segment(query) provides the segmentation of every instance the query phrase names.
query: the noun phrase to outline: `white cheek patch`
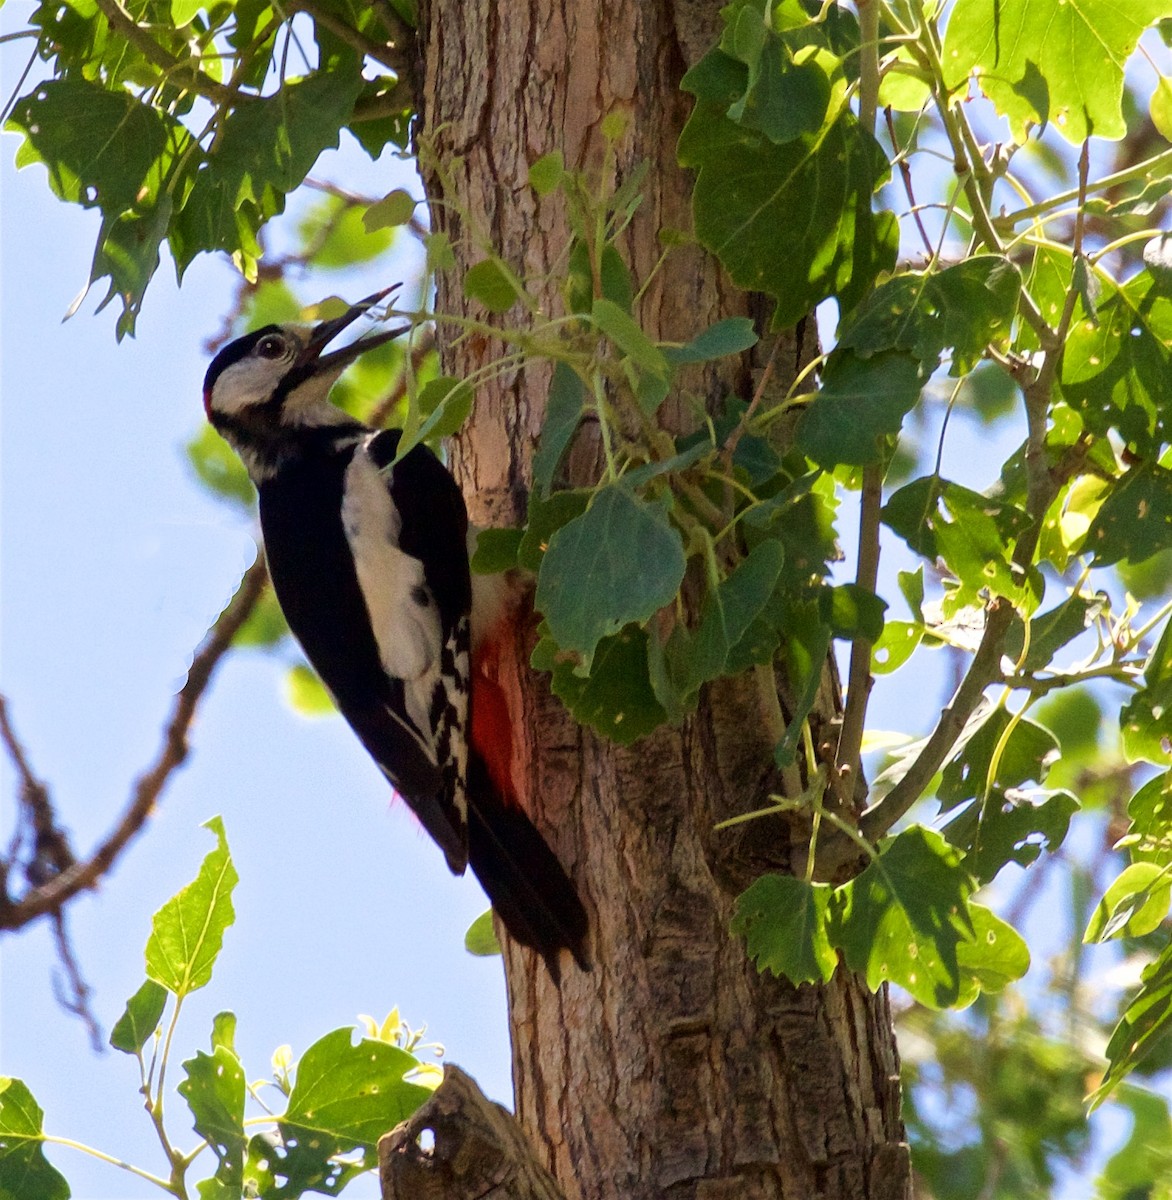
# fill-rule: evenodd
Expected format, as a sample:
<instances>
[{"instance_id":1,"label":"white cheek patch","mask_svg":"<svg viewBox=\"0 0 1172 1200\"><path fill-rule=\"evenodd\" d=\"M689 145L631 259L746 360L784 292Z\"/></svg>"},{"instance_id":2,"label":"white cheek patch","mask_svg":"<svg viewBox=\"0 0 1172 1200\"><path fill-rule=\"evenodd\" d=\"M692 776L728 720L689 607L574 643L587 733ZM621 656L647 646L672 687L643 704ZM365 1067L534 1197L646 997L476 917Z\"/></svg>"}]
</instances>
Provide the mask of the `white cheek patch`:
<instances>
[{"instance_id":1,"label":"white cheek patch","mask_svg":"<svg viewBox=\"0 0 1172 1200\"><path fill-rule=\"evenodd\" d=\"M217 380L213 388L210 407L213 412L228 416L236 415L251 406L267 401L288 368L290 361L246 357L228 367Z\"/></svg>"},{"instance_id":2,"label":"white cheek patch","mask_svg":"<svg viewBox=\"0 0 1172 1200\"><path fill-rule=\"evenodd\" d=\"M385 478L363 448L355 452L344 479L343 524L384 668L390 675L410 682L440 667L441 629L438 610L425 585L422 562L402 552L397 544L401 520L392 503Z\"/></svg>"}]
</instances>

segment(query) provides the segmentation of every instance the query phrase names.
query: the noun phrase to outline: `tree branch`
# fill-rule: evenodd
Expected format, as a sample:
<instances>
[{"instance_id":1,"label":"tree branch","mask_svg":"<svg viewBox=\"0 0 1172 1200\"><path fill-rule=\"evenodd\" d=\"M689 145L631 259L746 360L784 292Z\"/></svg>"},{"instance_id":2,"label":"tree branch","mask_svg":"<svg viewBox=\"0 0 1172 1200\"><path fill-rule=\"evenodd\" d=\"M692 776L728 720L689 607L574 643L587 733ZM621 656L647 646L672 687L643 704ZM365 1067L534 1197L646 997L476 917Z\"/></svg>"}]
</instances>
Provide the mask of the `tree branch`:
<instances>
[{"instance_id":1,"label":"tree branch","mask_svg":"<svg viewBox=\"0 0 1172 1200\"><path fill-rule=\"evenodd\" d=\"M517 1121L504 1109L487 1099L469 1076L451 1063L444 1068L444 1080L434 1094L412 1117L379 1140L380 1179L383 1200L483 1200L489 1196L503 1200L566 1200L555 1179L539 1160ZM435 1144L427 1149L421 1144L422 1134L431 1131Z\"/></svg>"},{"instance_id":2,"label":"tree branch","mask_svg":"<svg viewBox=\"0 0 1172 1200\"><path fill-rule=\"evenodd\" d=\"M59 912L62 906L79 892L94 888L130 841L140 832L175 770L182 764L188 753L187 734L199 704L219 664L265 588L269 576L261 552L243 576L235 594L209 630L194 657L184 685L176 697L157 758L134 783L130 802L113 830L86 861L74 863L14 902L6 896L0 897L0 930L20 928L42 915ZM4 740L12 756L12 742Z\"/></svg>"}]
</instances>

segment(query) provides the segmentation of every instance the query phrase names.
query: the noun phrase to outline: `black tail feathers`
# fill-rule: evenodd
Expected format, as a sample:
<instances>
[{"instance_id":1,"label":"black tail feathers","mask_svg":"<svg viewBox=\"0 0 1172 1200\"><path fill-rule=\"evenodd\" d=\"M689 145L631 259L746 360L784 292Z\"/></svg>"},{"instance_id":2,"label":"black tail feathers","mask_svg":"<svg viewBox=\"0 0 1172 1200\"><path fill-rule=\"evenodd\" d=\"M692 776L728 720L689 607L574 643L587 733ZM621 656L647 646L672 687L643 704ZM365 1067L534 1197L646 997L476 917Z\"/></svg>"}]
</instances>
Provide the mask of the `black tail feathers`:
<instances>
[{"instance_id":1,"label":"black tail feathers","mask_svg":"<svg viewBox=\"0 0 1172 1200\"><path fill-rule=\"evenodd\" d=\"M568 949L581 969L589 970L591 966L586 944L589 930L588 917L575 888L553 851L523 811L505 805L479 755L471 754L469 765L469 811L468 815L469 863L512 938L540 952L555 982L560 979L559 951Z\"/></svg>"}]
</instances>

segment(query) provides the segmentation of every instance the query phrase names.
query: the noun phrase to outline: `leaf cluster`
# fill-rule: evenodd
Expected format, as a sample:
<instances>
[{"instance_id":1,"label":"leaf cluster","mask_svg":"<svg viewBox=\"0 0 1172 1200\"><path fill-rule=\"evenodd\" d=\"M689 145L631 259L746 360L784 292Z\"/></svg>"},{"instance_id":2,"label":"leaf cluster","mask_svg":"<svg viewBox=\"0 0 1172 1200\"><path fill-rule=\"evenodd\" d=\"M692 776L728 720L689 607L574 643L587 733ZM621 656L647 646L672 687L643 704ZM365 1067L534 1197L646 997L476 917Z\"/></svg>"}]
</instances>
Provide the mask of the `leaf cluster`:
<instances>
[{"instance_id":1,"label":"leaf cluster","mask_svg":"<svg viewBox=\"0 0 1172 1200\"><path fill-rule=\"evenodd\" d=\"M411 110L408 48L413 35L414 11L395 0L372 6L341 0L312 0L288 8L258 0L220 0L207 4L185 0L149 0L126 7L118 0L45 1L30 16L29 31L51 76L14 101L5 127L23 136L16 164L44 163L54 193L102 215L89 283L108 277L108 291L100 305L119 299L118 337L131 333L165 242L180 279L197 254L220 251L230 254L244 275L256 280L262 226L284 209L286 196L301 184L324 149L338 146L341 131L347 128L373 158L387 145L406 148Z\"/></svg>"},{"instance_id":2,"label":"leaf cluster","mask_svg":"<svg viewBox=\"0 0 1172 1200\"><path fill-rule=\"evenodd\" d=\"M209 1051L199 1050L181 1064L182 1078L172 1093L165 1085L178 1020L185 998L210 982L226 929L234 922L232 893L238 879L220 819L206 823L218 843L205 857L194 880L156 912L145 951L146 977L111 1030L110 1045L137 1060L147 1116L154 1127L165 1159L164 1173L155 1174L82 1144L44 1132L42 1111L21 1079L0 1078L0 1191L27 1200L66 1200L71 1193L65 1177L44 1157L45 1144L62 1144L127 1170L182 1200L190 1194L192 1172L201 1168L213 1170L195 1185L202 1200L237 1200L242 1194L262 1200L292 1200L310 1191L335 1196L352 1178L377 1166L377 1140L426 1101L440 1073L414 1054L421 1035L405 1026L395 1011L381 1024L365 1018L366 1034L355 1041L352 1028L333 1030L307 1048L295 1066L288 1046L273 1054L274 1080L250 1083L235 1046L236 1017L223 1011L213 1019ZM177 1093L185 1103L198 1142L190 1150L179 1149L164 1118L164 1106ZM246 1116L251 1107L262 1116Z\"/></svg>"}]
</instances>

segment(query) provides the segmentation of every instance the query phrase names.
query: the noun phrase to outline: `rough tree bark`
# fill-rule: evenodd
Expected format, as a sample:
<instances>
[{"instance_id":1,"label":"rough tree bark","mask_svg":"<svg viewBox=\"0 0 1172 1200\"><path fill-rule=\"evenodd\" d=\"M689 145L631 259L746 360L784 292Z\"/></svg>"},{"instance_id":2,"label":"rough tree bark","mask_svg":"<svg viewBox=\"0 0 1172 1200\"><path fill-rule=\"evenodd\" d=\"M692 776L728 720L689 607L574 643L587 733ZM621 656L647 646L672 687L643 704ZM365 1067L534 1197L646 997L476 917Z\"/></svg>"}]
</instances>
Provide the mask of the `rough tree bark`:
<instances>
[{"instance_id":1,"label":"rough tree bark","mask_svg":"<svg viewBox=\"0 0 1172 1200\"><path fill-rule=\"evenodd\" d=\"M598 1200L906 1197L911 1185L899 1105L898 1061L887 1000L841 969L826 987L793 986L759 974L727 930L735 894L764 869L790 868L797 846L785 825L753 822L736 835L713 833L716 820L756 807L778 784L753 682L727 681L706 690L696 716L623 751L578 728L525 665L527 646L519 643L507 683L524 718L517 756L534 816L577 882L592 918L595 969L586 975L568 964L559 989L532 953L505 946L517 1115L568 1197ZM672 0L427 0L422 17L424 134L448 166L451 206L432 204L435 225L454 230L456 208L474 214L507 259L525 275L544 275L568 242L564 214L554 201L537 202L526 182L530 162L557 148L571 167L597 167L602 158L601 120L615 110L631 117L616 167L619 180L645 160L644 201L622 247L639 279L659 258L658 228L689 229L689 180L674 164L674 146L690 105L677 83L716 37L717 3ZM533 450L542 422L548 371L531 368L480 389L472 421L454 449L454 465L478 524L509 525L522 518ZM718 318L749 311L712 259L696 248L675 255L643 298L637 316L652 336L683 341ZM467 374L498 349L475 339L452 340L439 331L446 373ZM752 363L694 381L711 396L752 391ZM439 309L470 312L457 283L440 286ZM579 482L589 481L594 462L587 437L570 465ZM821 734L829 735L838 698L828 687ZM797 359L792 343L777 362ZM433 202L440 182L425 178Z\"/></svg>"}]
</instances>

